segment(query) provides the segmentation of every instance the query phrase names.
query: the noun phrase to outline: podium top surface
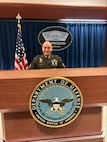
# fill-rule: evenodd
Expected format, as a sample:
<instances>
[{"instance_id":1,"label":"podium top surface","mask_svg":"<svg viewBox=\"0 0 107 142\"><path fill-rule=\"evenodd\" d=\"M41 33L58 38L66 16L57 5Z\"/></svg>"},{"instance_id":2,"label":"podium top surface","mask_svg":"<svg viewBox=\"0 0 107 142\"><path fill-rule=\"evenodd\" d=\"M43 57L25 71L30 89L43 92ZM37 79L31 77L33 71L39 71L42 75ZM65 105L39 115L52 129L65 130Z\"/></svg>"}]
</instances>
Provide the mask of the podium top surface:
<instances>
[{"instance_id":1,"label":"podium top surface","mask_svg":"<svg viewBox=\"0 0 107 142\"><path fill-rule=\"evenodd\" d=\"M0 79L13 79L28 78L38 78L49 77L58 76L71 77L75 76L73 77L78 76L76 77L82 76L80 77L85 76L107 76L107 67L97 67L95 68L70 68L54 69L43 69L27 70L1 70L0 73Z\"/></svg>"}]
</instances>

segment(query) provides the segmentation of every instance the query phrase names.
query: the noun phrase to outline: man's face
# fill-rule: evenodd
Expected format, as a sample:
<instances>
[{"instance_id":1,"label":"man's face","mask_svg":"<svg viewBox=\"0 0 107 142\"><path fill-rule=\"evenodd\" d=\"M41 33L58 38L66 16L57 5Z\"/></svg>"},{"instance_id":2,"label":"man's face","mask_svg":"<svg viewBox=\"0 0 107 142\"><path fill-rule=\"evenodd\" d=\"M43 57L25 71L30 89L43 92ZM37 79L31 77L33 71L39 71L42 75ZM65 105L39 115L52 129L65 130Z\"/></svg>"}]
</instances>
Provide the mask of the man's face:
<instances>
[{"instance_id":1,"label":"man's face","mask_svg":"<svg viewBox=\"0 0 107 142\"><path fill-rule=\"evenodd\" d=\"M46 42L43 43L42 47L42 51L45 56L47 56L51 55L52 51L52 47L51 43L46 41Z\"/></svg>"}]
</instances>

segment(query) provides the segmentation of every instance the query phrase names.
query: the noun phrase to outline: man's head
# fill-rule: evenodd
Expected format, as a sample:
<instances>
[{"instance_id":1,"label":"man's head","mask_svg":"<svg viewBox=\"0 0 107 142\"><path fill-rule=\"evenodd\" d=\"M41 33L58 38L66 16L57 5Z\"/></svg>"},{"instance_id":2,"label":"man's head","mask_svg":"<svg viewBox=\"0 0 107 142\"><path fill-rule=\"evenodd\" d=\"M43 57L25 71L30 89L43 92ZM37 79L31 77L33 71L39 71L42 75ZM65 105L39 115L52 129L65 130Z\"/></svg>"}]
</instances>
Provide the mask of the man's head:
<instances>
[{"instance_id":1,"label":"man's head","mask_svg":"<svg viewBox=\"0 0 107 142\"><path fill-rule=\"evenodd\" d=\"M47 41L45 41L42 46L42 51L45 56L50 56L52 52L52 48L53 50L51 42Z\"/></svg>"}]
</instances>

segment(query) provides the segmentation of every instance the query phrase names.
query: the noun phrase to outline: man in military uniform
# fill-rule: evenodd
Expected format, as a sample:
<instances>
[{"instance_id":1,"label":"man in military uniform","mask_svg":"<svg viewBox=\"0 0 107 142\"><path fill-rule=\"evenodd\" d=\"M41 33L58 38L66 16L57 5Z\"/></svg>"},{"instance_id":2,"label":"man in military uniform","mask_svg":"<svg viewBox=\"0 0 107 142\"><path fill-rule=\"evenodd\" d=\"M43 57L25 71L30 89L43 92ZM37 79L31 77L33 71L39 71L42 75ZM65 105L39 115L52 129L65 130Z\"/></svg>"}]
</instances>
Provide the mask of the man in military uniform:
<instances>
[{"instance_id":1,"label":"man in military uniform","mask_svg":"<svg viewBox=\"0 0 107 142\"><path fill-rule=\"evenodd\" d=\"M53 50L52 45L49 41L45 41L42 46L42 50L43 54L35 56L33 59L33 60L29 66L28 69L39 69L54 68L64 68L65 66L61 58L62 57L60 57L57 55L52 54L52 48Z\"/></svg>"}]
</instances>

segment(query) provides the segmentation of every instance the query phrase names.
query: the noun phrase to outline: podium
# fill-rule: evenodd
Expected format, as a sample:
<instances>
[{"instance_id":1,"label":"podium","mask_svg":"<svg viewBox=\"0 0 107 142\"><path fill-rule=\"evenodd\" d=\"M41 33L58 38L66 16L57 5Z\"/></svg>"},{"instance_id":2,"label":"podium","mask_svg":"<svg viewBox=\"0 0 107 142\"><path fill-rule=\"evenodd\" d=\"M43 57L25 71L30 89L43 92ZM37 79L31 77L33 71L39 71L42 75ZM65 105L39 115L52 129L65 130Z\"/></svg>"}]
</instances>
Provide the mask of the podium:
<instances>
[{"instance_id":1,"label":"podium","mask_svg":"<svg viewBox=\"0 0 107 142\"><path fill-rule=\"evenodd\" d=\"M4 141L8 142L45 142L52 142L59 141L64 142L62 141L71 142L103 142L103 136L102 121L101 123L102 117L102 106L107 105L107 67L100 67L98 68L79 68L71 69L73 68L55 69L32 70L16 71L9 70L7 71L0 71L0 112L2 113ZM82 93L83 97L83 107L81 112L77 118L73 122L66 126L59 128L49 128L41 125L36 122L32 117L29 110L29 99L36 85L45 79L50 77L64 77L69 79L76 83Z\"/></svg>"}]
</instances>

